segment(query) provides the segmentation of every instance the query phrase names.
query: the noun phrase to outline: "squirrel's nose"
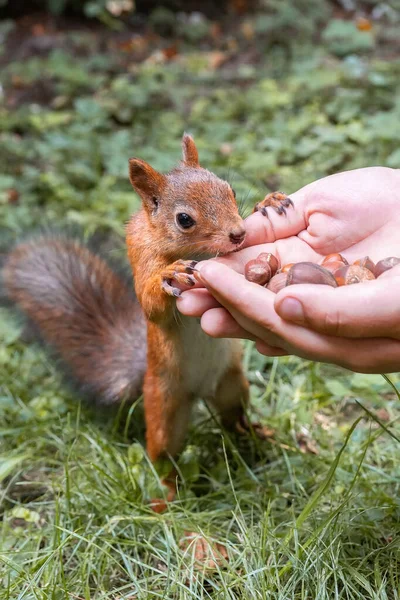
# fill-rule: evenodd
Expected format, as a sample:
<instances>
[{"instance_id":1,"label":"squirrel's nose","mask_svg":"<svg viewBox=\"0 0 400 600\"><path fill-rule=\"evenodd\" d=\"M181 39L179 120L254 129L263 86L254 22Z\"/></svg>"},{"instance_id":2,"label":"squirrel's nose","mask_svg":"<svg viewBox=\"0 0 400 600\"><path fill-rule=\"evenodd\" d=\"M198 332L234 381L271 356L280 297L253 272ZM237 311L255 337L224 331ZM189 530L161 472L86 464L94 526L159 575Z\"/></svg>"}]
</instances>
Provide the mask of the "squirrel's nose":
<instances>
[{"instance_id":1,"label":"squirrel's nose","mask_svg":"<svg viewBox=\"0 0 400 600\"><path fill-rule=\"evenodd\" d=\"M229 237L230 241L234 244L237 245L242 243L245 237L246 233L244 227L240 227L230 232Z\"/></svg>"}]
</instances>

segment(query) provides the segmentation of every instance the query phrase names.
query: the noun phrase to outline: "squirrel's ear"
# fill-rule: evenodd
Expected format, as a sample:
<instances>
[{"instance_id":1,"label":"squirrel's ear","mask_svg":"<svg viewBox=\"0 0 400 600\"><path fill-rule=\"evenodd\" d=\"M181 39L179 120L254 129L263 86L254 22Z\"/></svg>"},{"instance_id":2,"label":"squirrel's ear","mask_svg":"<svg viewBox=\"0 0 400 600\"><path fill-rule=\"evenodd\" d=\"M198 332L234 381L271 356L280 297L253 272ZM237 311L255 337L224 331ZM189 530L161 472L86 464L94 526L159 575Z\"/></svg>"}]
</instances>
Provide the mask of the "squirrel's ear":
<instances>
[{"instance_id":1,"label":"squirrel's ear","mask_svg":"<svg viewBox=\"0 0 400 600\"><path fill-rule=\"evenodd\" d=\"M133 187L145 203L153 207L154 203L157 202L159 197L162 192L165 185L165 176L154 169L147 163L139 159L133 158L129 160L129 175L130 181Z\"/></svg>"},{"instance_id":2,"label":"squirrel's ear","mask_svg":"<svg viewBox=\"0 0 400 600\"><path fill-rule=\"evenodd\" d=\"M199 161L198 152L195 143L193 139L190 135L185 133L182 139L183 161L187 166L194 167L199 167Z\"/></svg>"}]
</instances>

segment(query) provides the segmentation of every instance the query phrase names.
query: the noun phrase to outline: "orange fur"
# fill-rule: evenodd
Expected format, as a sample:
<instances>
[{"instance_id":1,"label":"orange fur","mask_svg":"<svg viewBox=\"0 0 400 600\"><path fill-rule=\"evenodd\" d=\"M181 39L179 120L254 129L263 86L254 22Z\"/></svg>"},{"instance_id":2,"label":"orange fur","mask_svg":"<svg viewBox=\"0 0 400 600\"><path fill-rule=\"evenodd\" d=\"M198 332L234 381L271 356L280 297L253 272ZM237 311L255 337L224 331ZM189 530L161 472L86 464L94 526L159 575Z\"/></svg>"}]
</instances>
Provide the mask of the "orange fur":
<instances>
[{"instance_id":1,"label":"orange fur","mask_svg":"<svg viewBox=\"0 0 400 600\"><path fill-rule=\"evenodd\" d=\"M248 384L242 371L240 342L233 340L213 340L203 333L199 323L193 319L189 320L177 314L174 297L168 294L163 286L163 281L184 282L188 271L180 259L205 258L237 249L245 235L244 224L239 214L232 189L227 183L199 166L197 149L191 137L185 135L182 142L183 158L181 165L166 175L162 175L145 163L136 159L130 160L130 177L133 186L142 198L142 208L128 223L126 235L128 254L134 275L136 293L148 322L147 343L147 368L144 387L144 396L148 451L152 460L179 452L183 444L193 401L197 395L213 402L225 422L238 420L248 397ZM194 227L187 230L180 228L177 218L178 213L187 213L195 223Z\"/></svg>"}]
</instances>

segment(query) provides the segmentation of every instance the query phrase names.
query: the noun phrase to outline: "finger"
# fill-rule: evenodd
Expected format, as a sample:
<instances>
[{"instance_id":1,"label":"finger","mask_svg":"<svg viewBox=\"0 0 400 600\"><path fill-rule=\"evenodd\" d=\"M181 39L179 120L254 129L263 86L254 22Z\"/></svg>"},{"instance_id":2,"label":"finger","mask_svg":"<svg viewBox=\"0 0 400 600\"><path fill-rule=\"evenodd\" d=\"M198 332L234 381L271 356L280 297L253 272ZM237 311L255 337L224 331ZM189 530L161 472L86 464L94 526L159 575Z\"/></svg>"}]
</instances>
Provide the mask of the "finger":
<instances>
[{"instance_id":1,"label":"finger","mask_svg":"<svg viewBox=\"0 0 400 600\"><path fill-rule=\"evenodd\" d=\"M246 263L255 258L262 252L270 252L275 255L278 261L281 266L292 262L307 261L318 262L322 257L296 236L295 236L283 240L279 240L274 243L268 244L263 244L246 248L223 257L215 259L217 261L228 266L238 272L243 274Z\"/></svg>"},{"instance_id":2,"label":"finger","mask_svg":"<svg viewBox=\"0 0 400 600\"><path fill-rule=\"evenodd\" d=\"M269 345L277 347L291 354L295 354L306 359L337 364L354 371L369 373L392 372L400 369L400 342L386 338L349 339L324 335L298 325L286 322L277 315L274 309L274 295L266 289L246 281L243 277L223 265L211 261L204 264L201 273L205 284L227 309L239 326L253 337L260 339Z\"/></svg>"},{"instance_id":3,"label":"finger","mask_svg":"<svg viewBox=\"0 0 400 600\"><path fill-rule=\"evenodd\" d=\"M286 215L278 215L276 211L272 208L268 208L268 216L264 216L259 212L254 213L245 220L246 230L245 246L251 246L275 241L279 239L295 236L306 227L305 218L305 210L308 186L307 186L289 196L293 202L294 206L286 209Z\"/></svg>"},{"instance_id":4,"label":"finger","mask_svg":"<svg viewBox=\"0 0 400 600\"><path fill-rule=\"evenodd\" d=\"M276 357L287 356L289 352L287 352L282 349L277 347L271 346L267 344L261 340L256 340L256 348L259 353L270 357Z\"/></svg>"},{"instance_id":5,"label":"finger","mask_svg":"<svg viewBox=\"0 0 400 600\"><path fill-rule=\"evenodd\" d=\"M380 279L336 288L325 286L301 285L289 286L278 293L275 299L275 309L278 315L284 319L309 328L321 333L333 336L354 338L367 337L394 337L400 334L400 278L396 277Z\"/></svg>"},{"instance_id":6,"label":"finger","mask_svg":"<svg viewBox=\"0 0 400 600\"><path fill-rule=\"evenodd\" d=\"M221 307L222 308L214 308L207 311L202 317L201 324L203 331L213 338L235 338L255 340L254 336L239 326L239 325L225 309Z\"/></svg>"},{"instance_id":7,"label":"finger","mask_svg":"<svg viewBox=\"0 0 400 600\"><path fill-rule=\"evenodd\" d=\"M178 309L183 315L195 317L200 317L208 310L219 307L220 305L216 299L204 288L200 288L198 289L194 289L183 292L181 296L176 301L176 305Z\"/></svg>"},{"instance_id":8,"label":"finger","mask_svg":"<svg viewBox=\"0 0 400 600\"><path fill-rule=\"evenodd\" d=\"M225 307L240 326L251 335L262 338L264 342L272 346L279 346L280 339L274 332L275 325L274 321L282 321L276 314L273 306L274 294L267 289L247 281L244 277L226 266L215 261L208 261L199 265L199 274L207 288L220 304ZM274 315L275 319L268 319L268 315Z\"/></svg>"}]
</instances>

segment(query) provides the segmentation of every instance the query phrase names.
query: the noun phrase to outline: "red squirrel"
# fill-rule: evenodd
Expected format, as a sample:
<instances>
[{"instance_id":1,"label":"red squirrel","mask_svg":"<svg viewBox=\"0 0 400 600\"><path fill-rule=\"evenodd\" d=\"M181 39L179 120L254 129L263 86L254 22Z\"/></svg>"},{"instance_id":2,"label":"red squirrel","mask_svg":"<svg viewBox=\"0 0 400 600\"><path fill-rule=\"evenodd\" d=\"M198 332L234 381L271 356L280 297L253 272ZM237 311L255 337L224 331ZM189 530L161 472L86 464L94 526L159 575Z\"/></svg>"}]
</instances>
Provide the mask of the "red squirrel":
<instances>
[{"instance_id":1,"label":"red squirrel","mask_svg":"<svg viewBox=\"0 0 400 600\"><path fill-rule=\"evenodd\" d=\"M142 200L142 207L129 221L126 230L128 257L132 268L137 301L122 279L112 271L106 262L77 241L53 235L39 237L16 246L8 255L2 270L2 278L7 295L31 321L42 340L51 347L79 386L82 394L110 404L125 399L134 400L143 389L148 454L152 461L168 456L175 456L183 447L193 402L199 397L212 403L219 413L224 424L230 426L240 421L249 398L249 386L243 371L241 343L234 339L212 339L203 332L197 320L177 314L175 299L180 293L180 286L194 285L193 271L197 260L236 251L243 245L246 233L244 222L239 214L233 190L229 184L200 166L196 147L192 138L185 133L182 140L183 158L180 164L167 174L161 174L144 161L134 158L129 161L130 182ZM281 214L292 203L283 193L269 194L256 208L265 214L268 206Z\"/></svg>"}]
</instances>

